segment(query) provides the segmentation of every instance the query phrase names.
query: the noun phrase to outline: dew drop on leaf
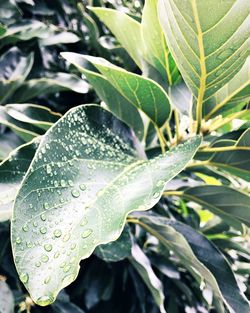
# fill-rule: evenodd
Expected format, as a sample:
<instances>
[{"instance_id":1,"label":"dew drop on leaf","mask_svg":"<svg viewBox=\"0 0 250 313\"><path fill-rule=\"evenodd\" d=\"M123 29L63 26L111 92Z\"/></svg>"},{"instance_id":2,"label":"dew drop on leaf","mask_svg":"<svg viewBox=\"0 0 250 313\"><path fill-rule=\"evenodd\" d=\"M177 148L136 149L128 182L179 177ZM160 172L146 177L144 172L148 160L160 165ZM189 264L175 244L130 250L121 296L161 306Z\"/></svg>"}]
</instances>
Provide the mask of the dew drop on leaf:
<instances>
[{"instance_id":1,"label":"dew drop on leaf","mask_svg":"<svg viewBox=\"0 0 250 313\"><path fill-rule=\"evenodd\" d=\"M92 229L88 229L84 231L81 236L83 237L81 238L86 238L90 236L92 233L93 232Z\"/></svg>"},{"instance_id":2,"label":"dew drop on leaf","mask_svg":"<svg viewBox=\"0 0 250 313\"><path fill-rule=\"evenodd\" d=\"M60 229L56 229L54 232L54 236L57 238L59 238L62 234L61 230Z\"/></svg>"},{"instance_id":3,"label":"dew drop on leaf","mask_svg":"<svg viewBox=\"0 0 250 313\"><path fill-rule=\"evenodd\" d=\"M52 249L52 245L50 244L46 244L45 243L44 248L47 252L50 252Z\"/></svg>"},{"instance_id":4,"label":"dew drop on leaf","mask_svg":"<svg viewBox=\"0 0 250 313\"><path fill-rule=\"evenodd\" d=\"M77 189L73 189L71 192L72 196L76 198L78 198L80 195L79 191Z\"/></svg>"},{"instance_id":5,"label":"dew drop on leaf","mask_svg":"<svg viewBox=\"0 0 250 313\"><path fill-rule=\"evenodd\" d=\"M47 232L47 228L45 227L41 227L40 229L40 233L43 234L45 234Z\"/></svg>"},{"instance_id":6,"label":"dew drop on leaf","mask_svg":"<svg viewBox=\"0 0 250 313\"><path fill-rule=\"evenodd\" d=\"M54 301L54 297L52 296L45 296L38 298L36 302L37 304L41 306L45 306L50 304Z\"/></svg>"},{"instance_id":7,"label":"dew drop on leaf","mask_svg":"<svg viewBox=\"0 0 250 313\"><path fill-rule=\"evenodd\" d=\"M23 283L27 283L29 279L29 277L27 273L21 273L19 277L20 279Z\"/></svg>"}]
</instances>

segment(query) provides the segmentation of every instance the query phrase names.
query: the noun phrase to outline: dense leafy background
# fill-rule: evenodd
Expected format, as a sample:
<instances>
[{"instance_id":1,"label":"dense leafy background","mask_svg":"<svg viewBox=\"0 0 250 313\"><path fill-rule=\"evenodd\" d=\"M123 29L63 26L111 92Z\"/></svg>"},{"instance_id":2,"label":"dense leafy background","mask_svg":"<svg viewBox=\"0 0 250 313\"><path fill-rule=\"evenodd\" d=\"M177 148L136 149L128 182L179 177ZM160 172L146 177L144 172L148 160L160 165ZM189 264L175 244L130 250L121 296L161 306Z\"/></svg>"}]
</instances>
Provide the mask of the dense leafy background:
<instances>
[{"instance_id":1,"label":"dense leafy background","mask_svg":"<svg viewBox=\"0 0 250 313\"><path fill-rule=\"evenodd\" d=\"M160 153L160 146L155 135L167 120L168 127L162 131L172 147L185 138L192 96L188 88L190 75L181 56L189 57L182 36L179 42L183 50L176 55L175 40L181 33L171 33L172 25L176 25L175 16L177 8L172 1L160 1L162 6L160 20L156 19L155 1L147 1L142 14L144 1L6 0L1 0L0 7L0 160L4 160L0 168L0 312L104 313L108 312L123 313L183 313L214 313L227 312L229 307L237 313L247 313L249 308L245 296L250 296L249 273L249 199L249 150L250 142L248 102L249 98L249 59L233 79L224 81L225 86L209 98L203 111L204 122L201 129L204 136L204 142L195 157L196 162L191 164L175 179L168 183L164 196L153 208L151 213L135 213L129 217L128 222L121 236L116 242L98 246L92 255L81 263L78 277L71 285L63 289L54 303L45 308L35 305L22 283L26 283L27 276L17 274L11 250L9 221L16 192L33 158L42 135L68 110L80 104L104 102L110 111L132 128L140 140L145 139L147 158L152 158ZM131 134L121 122L114 122L114 128L120 132L129 140ZM122 27L117 27L122 20L134 36L126 35ZM186 1L177 1L180 10L187 13ZM129 92L129 84L139 86L135 95ZM169 14L169 24L164 24L164 15ZM117 9L105 16L106 8ZM143 111L147 117L139 115L137 108ZM242 65L245 54L237 60ZM181 23L183 33L187 32L186 26ZM139 150L140 157L146 158L143 151ZM221 147L229 147L226 151L220 152ZM195 39L189 36L195 49ZM168 37L167 48L163 33ZM154 111L155 107L160 110L157 115ZM203 13L206 21L207 8ZM179 133L175 136L177 123ZM163 70L168 67L167 76ZM145 119L148 127L145 133ZM239 66L234 62L234 70ZM191 28L194 19L190 18ZM27 249L31 243L27 240ZM156 37L163 40L155 41Z\"/></svg>"}]
</instances>

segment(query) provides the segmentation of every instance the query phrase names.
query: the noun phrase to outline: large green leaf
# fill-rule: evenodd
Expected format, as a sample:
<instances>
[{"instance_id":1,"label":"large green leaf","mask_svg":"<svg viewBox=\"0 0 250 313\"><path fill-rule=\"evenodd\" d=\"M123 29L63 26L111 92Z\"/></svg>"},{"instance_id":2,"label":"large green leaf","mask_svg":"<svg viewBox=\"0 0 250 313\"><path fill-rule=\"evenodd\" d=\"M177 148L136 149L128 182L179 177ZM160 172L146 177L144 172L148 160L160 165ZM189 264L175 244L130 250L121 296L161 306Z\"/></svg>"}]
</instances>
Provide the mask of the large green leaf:
<instances>
[{"instance_id":1,"label":"large green leaf","mask_svg":"<svg viewBox=\"0 0 250 313\"><path fill-rule=\"evenodd\" d=\"M245 63L240 71L224 86L216 92L214 96L204 103L204 113L206 119L213 117L222 112L234 108L238 104L242 102L244 104L250 100L250 57L248 57Z\"/></svg>"},{"instance_id":2,"label":"large green leaf","mask_svg":"<svg viewBox=\"0 0 250 313\"><path fill-rule=\"evenodd\" d=\"M89 68L87 61L83 57L78 54L74 54L74 60L70 59L70 62L80 70L86 77L90 83L94 88L99 97L104 101L112 113L116 116L123 121L133 129L140 140L143 139L144 133L144 126L140 115L137 109L123 96L113 86L104 76L97 72Z\"/></svg>"},{"instance_id":3,"label":"large green leaf","mask_svg":"<svg viewBox=\"0 0 250 313\"><path fill-rule=\"evenodd\" d=\"M238 313L238 312L245 313L249 312L249 303L239 288L233 273L227 261L211 242L202 235L189 226L177 221L171 220L161 217L155 216L151 216L147 214L138 214L140 224L149 232L157 237L163 245L172 250L179 257L182 264L186 268L197 277L197 272L204 281L212 287L214 295L217 301L217 312L224 312L223 306L220 303L222 299L231 312Z\"/></svg>"},{"instance_id":4,"label":"large green leaf","mask_svg":"<svg viewBox=\"0 0 250 313\"><path fill-rule=\"evenodd\" d=\"M143 46L141 32L141 27L140 23L126 14L117 10L110 9L106 8L93 8L92 6L91 11L95 13L100 19L111 31L115 35L117 39L126 50L131 57L140 68L142 68L142 62Z\"/></svg>"},{"instance_id":5,"label":"large green leaf","mask_svg":"<svg viewBox=\"0 0 250 313\"><path fill-rule=\"evenodd\" d=\"M21 52L18 48L14 47L3 54L0 59L0 104L5 104L8 99L22 83L25 79L29 73L33 64L33 56L32 52L29 56L23 56Z\"/></svg>"},{"instance_id":6,"label":"large green leaf","mask_svg":"<svg viewBox=\"0 0 250 313\"><path fill-rule=\"evenodd\" d=\"M149 289L153 297L159 308L161 313L166 313L166 311L164 307L164 302L165 298L163 290L163 286L162 283L155 274L153 270L149 259L148 258L137 244L133 244L132 251L132 257L129 259L131 263L135 268Z\"/></svg>"},{"instance_id":7,"label":"large green leaf","mask_svg":"<svg viewBox=\"0 0 250 313\"><path fill-rule=\"evenodd\" d=\"M9 157L0 163L0 221L4 221L10 219L12 213L12 209L17 192L21 184L22 180L26 173L29 167L38 145L38 139L35 140L27 144L25 144L19 147L10 154Z\"/></svg>"},{"instance_id":8,"label":"large green leaf","mask_svg":"<svg viewBox=\"0 0 250 313\"><path fill-rule=\"evenodd\" d=\"M0 306L0 312L3 313L13 313L15 304L14 297L8 285L4 281L0 281L0 299L1 297Z\"/></svg>"},{"instance_id":9,"label":"large green leaf","mask_svg":"<svg viewBox=\"0 0 250 313\"><path fill-rule=\"evenodd\" d=\"M37 96L42 96L40 95L55 93L61 91L67 90L71 90L75 92L84 94L89 91L89 85L83 80L73 74L65 73L56 73L48 77L33 79L27 81L15 91L15 94L11 98L11 102L24 102Z\"/></svg>"},{"instance_id":10,"label":"large green leaf","mask_svg":"<svg viewBox=\"0 0 250 313\"><path fill-rule=\"evenodd\" d=\"M16 266L21 280L26 286L35 302L40 305L46 305L54 301L59 291L75 279L79 270L79 264L80 260L88 257L98 245L107 243L116 240L121 234L127 215L134 210L148 210L158 202L164 189L165 184L182 170L193 156L200 143L200 137L195 137L168 153L151 160L138 159L133 137L125 125L108 112L95 105L85 105L72 109L49 130L43 138L22 184L15 202L12 224L12 238L13 250Z\"/></svg>"},{"instance_id":11,"label":"large green leaf","mask_svg":"<svg viewBox=\"0 0 250 313\"><path fill-rule=\"evenodd\" d=\"M202 104L212 96L222 87L228 83L240 69L243 65L248 55L249 41L249 0L235 0L223 1L211 0L207 1L195 0L159 0L159 16L166 38L168 46L172 54L185 81L191 90L197 102L197 117L201 120L202 108Z\"/></svg>"},{"instance_id":12,"label":"large green leaf","mask_svg":"<svg viewBox=\"0 0 250 313\"><path fill-rule=\"evenodd\" d=\"M81 68L83 65L84 60L86 60L93 64L121 95L139 109L143 111L152 121L155 125L162 126L169 117L171 110L167 94L165 92L162 87L152 80L127 71L101 58L80 55L75 53L65 53L60 54L69 62Z\"/></svg>"},{"instance_id":13,"label":"large green leaf","mask_svg":"<svg viewBox=\"0 0 250 313\"><path fill-rule=\"evenodd\" d=\"M186 199L195 202L199 204L205 209L207 209L219 216L225 221L227 221L231 225L240 230L242 230L241 222L250 227L250 197L243 193L226 186L211 186L205 185L186 189L181 196Z\"/></svg>"}]
</instances>

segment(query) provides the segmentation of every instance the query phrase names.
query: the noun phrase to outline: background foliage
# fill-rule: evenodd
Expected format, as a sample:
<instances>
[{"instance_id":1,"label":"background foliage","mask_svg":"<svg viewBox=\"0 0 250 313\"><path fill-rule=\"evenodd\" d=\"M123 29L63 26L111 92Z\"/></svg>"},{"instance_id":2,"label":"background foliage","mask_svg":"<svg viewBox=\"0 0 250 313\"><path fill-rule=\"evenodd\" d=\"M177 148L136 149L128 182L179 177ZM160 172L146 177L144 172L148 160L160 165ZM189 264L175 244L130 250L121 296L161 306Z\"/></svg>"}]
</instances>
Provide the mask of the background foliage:
<instances>
[{"instance_id":1,"label":"background foliage","mask_svg":"<svg viewBox=\"0 0 250 313\"><path fill-rule=\"evenodd\" d=\"M234 80L230 80L217 88L209 99L205 99L201 129L203 142L192 163L166 186L164 195L154 206L150 213L133 213L129 218L124 231L118 241L97 248L89 258L81 262L79 275L73 283L61 291L56 301L45 308L35 305L22 283L26 283L26 277L18 276L13 260L10 238L10 222L11 208L22 179L29 166L43 134L71 108L86 103L100 103L132 128L140 140L145 142L145 152L150 159L159 154L164 146L168 150L184 140L197 125L191 125L188 116L191 110L192 95L188 88L191 75L180 60L186 52L185 43L180 41L183 51L173 58L170 51L176 52L174 42L169 34L169 26L155 19L153 1L147 1L142 22L142 9L145 1L110 1L38 0L2 0L0 6L0 155L1 162L0 174L0 312L39 312L78 313L82 312L153 313L159 312L182 313L228 312L244 313L248 311L249 283L249 223L250 219L249 196L249 151L250 141L248 104L249 100L249 58L241 68L234 71ZM137 31L140 26L144 32L146 49L142 51L140 38ZM130 137L126 127L115 123L115 129ZM139 84L137 96L125 85L128 80L132 86ZM167 48L165 40L157 41L159 32L164 32L169 39ZM199 101L194 100L193 111L194 121L198 111ZM119 27L122 20L125 24L128 36L124 35L124 28ZM116 9L107 16L104 8ZM162 16L170 10L162 5ZM245 49L240 57L246 60ZM8 158L9 153L22 145ZM144 112L141 118L137 108ZM225 54L220 62L229 57ZM172 17L171 22L174 26L176 22ZM173 38L178 38L179 33L175 33Z\"/></svg>"}]
</instances>

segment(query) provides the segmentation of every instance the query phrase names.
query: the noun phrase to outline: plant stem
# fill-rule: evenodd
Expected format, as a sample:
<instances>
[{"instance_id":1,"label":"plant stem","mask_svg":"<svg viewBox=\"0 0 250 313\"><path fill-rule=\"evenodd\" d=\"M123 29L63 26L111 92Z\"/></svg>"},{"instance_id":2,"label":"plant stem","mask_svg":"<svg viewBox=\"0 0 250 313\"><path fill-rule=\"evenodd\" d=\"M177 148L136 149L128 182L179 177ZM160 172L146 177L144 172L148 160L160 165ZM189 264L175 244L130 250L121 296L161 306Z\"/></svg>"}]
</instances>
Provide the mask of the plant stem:
<instances>
[{"instance_id":1,"label":"plant stem","mask_svg":"<svg viewBox=\"0 0 250 313\"><path fill-rule=\"evenodd\" d=\"M223 118L221 122L216 121L216 122L209 127L209 130L210 132L215 130L221 127L230 122L236 118L237 118L249 112L250 112L250 110L245 110L235 113L231 114L229 117L225 118Z\"/></svg>"},{"instance_id":2,"label":"plant stem","mask_svg":"<svg viewBox=\"0 0 250 313\"><path fill-rule=\"evenodd\" d=\"M170 144L172 142L173 138L170 126L168 122L167 122L165 126L165 127L168 137Z\"/></svg>"},{"instance_id":3,"label":"plant stem","mask_svg":"<svg viewBox=\"0 0 250 313\"><path fill-rule=\"evenodd\" d=\"M198 151L201 152L219 152L232 151L237 150L250 151L250 147L238 146L225 146L227 147L222 147L208 148L204 148Z\"/></svg>"},{"instance_id":4,"label":"plant stem","mask_svg":"<svg viewBox=\"0 0 250 313\"><path fill-rule=\"evenodd\" d=\"M175 124L176 138L176 142L178 143L180 139L180 124L178 111L175 109L174 112Z\"/></svg>"},{"instance_id":5,"label":"plant stem","mask_svg":"<svg viewBox=\"0 0 250 313\"><path fill-rule=\"evenodd\" d=\"M206 161L199 161L192 163L186 167L188 168L200 166L209 165L209 161L208 160Z\"/></svg>"},{"instance_id":6,"label":"plant stem","mask_svg":"<svg viewBox=\"0 0 250 313\"><path fill-rule=\"evenodd\" d=\"M162 132L160 128L156 126L155 127L157 134L160 144L162 152L163 155L166 152L165 147L166 145L166 141Z\"/></svg>"},{"instance_id":7,"label":"plant stem","mask_svg":"<svg viewBox=\"0 0 250 313\"><path fill-rule=\"evenodd\" d=\"M170 190L171 191L166 191L162 194L165 196L176 196L180 197L184 194L183 193L182 191Z\"/></svg>"}]
</instances>

